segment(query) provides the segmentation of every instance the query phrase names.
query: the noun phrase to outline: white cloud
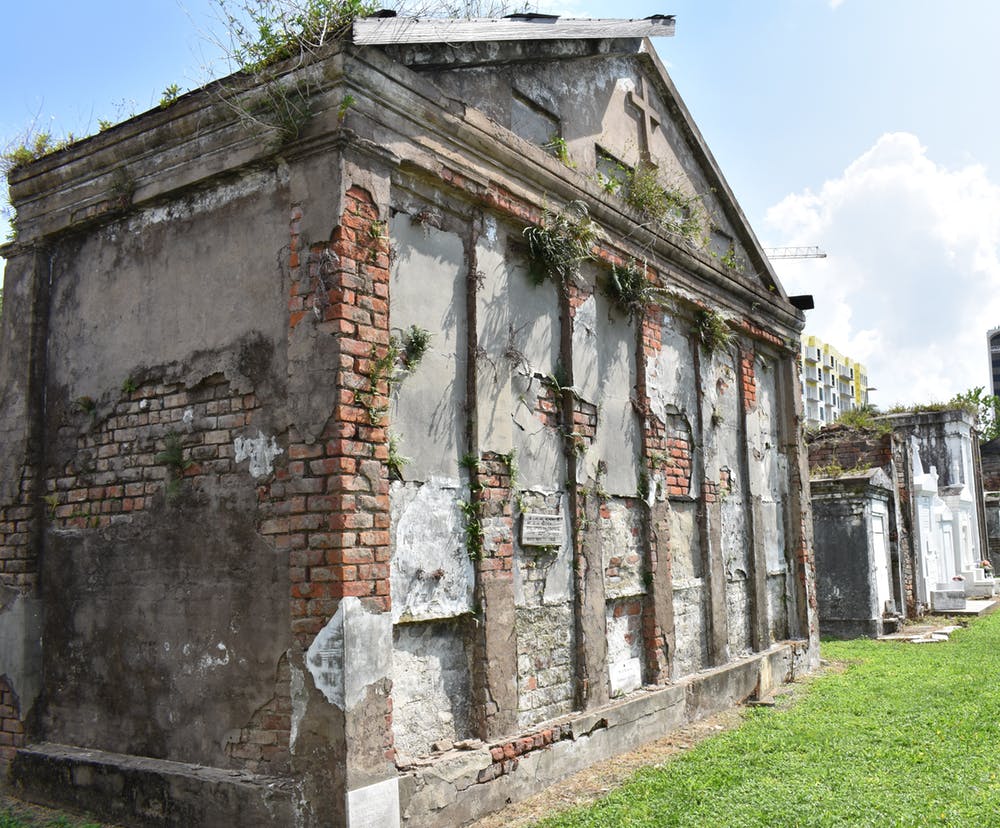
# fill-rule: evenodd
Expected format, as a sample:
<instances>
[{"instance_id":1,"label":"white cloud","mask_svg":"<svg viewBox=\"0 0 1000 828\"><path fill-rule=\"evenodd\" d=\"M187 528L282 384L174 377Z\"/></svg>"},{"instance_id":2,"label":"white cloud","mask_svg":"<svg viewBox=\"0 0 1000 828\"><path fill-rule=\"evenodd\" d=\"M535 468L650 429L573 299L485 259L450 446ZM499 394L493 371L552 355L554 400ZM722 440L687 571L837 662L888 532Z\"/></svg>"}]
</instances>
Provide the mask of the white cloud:
<instances>
[{"instance_id":1,"label":"white cloud","mask_svg":"<svg viewBox=\"0 0 1000 828\"><path fill-rule=\"evenodd\" d=\"M868 366L870 382L879 389L872 399L881 405L948 399L971 386L988 385L985 330L1000 325L1000 188L978 164L950 170L932 161L914 134L890 132L848 166L840 177L825 182L817 194L808 190L788 196L766 213L766 233L776 245L819 244L830 256L822 260L777 260L778 274L789 293L812 293L817 309L807 312L807 333L815 334Z\"/></svg>"}]
</instances>

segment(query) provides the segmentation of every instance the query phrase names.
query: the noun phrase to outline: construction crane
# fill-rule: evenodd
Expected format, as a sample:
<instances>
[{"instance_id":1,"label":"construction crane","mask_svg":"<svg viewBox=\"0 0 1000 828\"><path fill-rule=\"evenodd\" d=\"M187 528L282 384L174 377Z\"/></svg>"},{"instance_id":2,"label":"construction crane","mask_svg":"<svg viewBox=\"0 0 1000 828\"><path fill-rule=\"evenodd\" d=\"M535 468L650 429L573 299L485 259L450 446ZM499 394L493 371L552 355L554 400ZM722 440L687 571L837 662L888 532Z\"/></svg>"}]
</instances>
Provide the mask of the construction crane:
<instances>
[{"instance_id":1,"label":"construction crane","mask_svg":"<svg viewBox=\"0 0 1000 828\"><path fill-rule=\"evenodd\" d=\"M828 255L817 246L795 246L791 247L764 248L765 253L769 259L795 259L826 258Z\"/></svg>"}]
</instances>

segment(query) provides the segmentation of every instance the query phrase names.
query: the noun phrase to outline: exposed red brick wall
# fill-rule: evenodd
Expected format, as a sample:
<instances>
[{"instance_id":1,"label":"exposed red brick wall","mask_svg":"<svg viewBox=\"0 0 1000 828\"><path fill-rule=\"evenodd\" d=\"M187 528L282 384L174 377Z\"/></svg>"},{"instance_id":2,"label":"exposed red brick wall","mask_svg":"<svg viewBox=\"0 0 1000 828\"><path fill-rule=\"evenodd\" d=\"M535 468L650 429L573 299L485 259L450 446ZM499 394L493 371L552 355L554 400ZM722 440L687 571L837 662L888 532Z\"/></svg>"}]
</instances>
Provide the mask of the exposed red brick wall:
<instances>
[{"instance_id":1,"label":"exposed red brick wall","mask_svg":"<svg viewBox=\"0 0 1000 828\"><path fill-rule=\"evenodd\" d=\"M16 749L24 745L25 737L25 729L20 717L19 703L5 676L0 678L0 768L10 763L14 756Z\"/></svg>"},{"instance_id":2,"label":"exposed red brick wall","mask_svg":"<svg viewBox=\"0 0 1000 828\"><path fill-rule=\"evenodd\" d=\"M247 725L240 729L239 738L226 745L226 753L232 759L241 761L249 771L273 774L286 773L289 768L289 747L291 720L290 674L287 658L282 658L279 664L275 681L275 695L253 715Z\"/></svg>"},{"instance_id":3,"label":"exposed red brick wall","mask_svg":"<svg viewBox=\"0 0 1000 828\"><path fill-rule=\"evenodd\" d=\"M756 406L756 388L754 362L755 358L755 354L753 350L740 348L740 379L743 389L744 410L748 413L752 411Z\"/></svg>"},{"instance_id":4,"label":"exposed red brick wall","mask_svg":"<svg viewBox=\"0 0 1000 828\"><path fill-rule=\"evenodd\" d=\"M307 279L293 280L289 302L290 333L309 316L319 332L336 338L340 354L334 381L337 397L320 440L307 444L294 428L289 431L288 462L261 491L261 532L272 537L279 551L288 551L292 585L292 630L303 650L328 621L344 596L355 596L386 612L389 608L389 546L388 441L386 415L389 403L388 379L375 375L373 361L386 356L390 341L388 311L389 262L388 241L370 194L354 186L346 193L346 209L331 241L310 247ZM302 213L292 213L290 266L302 266L298 223Z\"/></svg>"},{"instance_id":5,"label":"exposed red brick wall","mask_svg":"<svg viewBox=\"0 0 1000 828\"><path fill-rule=\"evenodd\" d=\"M881 434L870 431L855 430L845 426L833 425L807 435L809 464L810 468L827 467L835 464L846 470L859 467L882 468L888 467L892 460L891 433Z\"/></svg>"},{"instance_id":6,"label":"exposed red brick wall","mask_svg":"<svg viewBox=\"0 0 1000 828\"><path fill-rule=\"evenodd\" d=\"M482 553L476 563L477 568L483 577L513 580L513 514L510 464L507 456L493 452L487 452L482 455L478 467L477 479L472 488L472 498L477 507L483 533Z\"/></svg>"},{"instance_id":7,"label":"exposed red brick wall","mask_svg":"<svg viewBox=\"0 0 1000 828\"><path fill-rule=\"evenodd\" d=\"M556 391L552 385L545 385L537 397L534 411L535 415L544 426L552 428L558 428L560 423L560 403L557 397Z\"/></svg>"},{"instance_id":8,"label":"exposed red brick wall","mask_svg":"<svg viewBox=\"0 0 1000 828\"><path fill-rule=\"evenodd\" d=\"M131 391L124 391L108 417L94 423L77 438L74 457L45 482L46 517L58 528L102 528L111 525L115 516L148 509L156 495L162 493L174 472L158 456L165 448L168 435L172 435L181 446L184 463L188 464L181 476L197 489L207 477L235 472L234 438L246 435L258 406L255 395L236 392L222 374L214 374L188 390L182 383L145 382ZM92 412L77 410L76 418L92 418Z\"/></svg>"},{"instance_id":9,"label":"exposed red brick wall","mask_svg":"<svg viewBox=\"0 0 1000 828\"><path fill-rule=\"evenodd\" d=\"M5 586L28 591L37 585L37 563L35 550L32 544L33 522L35 515L35 483L34 474L30 467L25 467L22 471L18 495L13 503L0 509L0 582Z\"/></svg>"}]
</instances>

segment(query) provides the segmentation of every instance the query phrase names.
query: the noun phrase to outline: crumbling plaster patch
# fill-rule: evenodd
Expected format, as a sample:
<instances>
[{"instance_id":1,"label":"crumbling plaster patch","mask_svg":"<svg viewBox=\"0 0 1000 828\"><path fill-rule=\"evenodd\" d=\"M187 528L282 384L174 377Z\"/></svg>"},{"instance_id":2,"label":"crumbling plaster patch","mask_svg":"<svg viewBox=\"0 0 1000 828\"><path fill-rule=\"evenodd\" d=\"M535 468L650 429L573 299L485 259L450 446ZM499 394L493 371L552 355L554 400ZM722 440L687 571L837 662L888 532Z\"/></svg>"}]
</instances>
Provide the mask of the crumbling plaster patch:
<instances>
[{"instance_id":1,"label":"crumbling plaster patch","mask_svg":"<svg viewBox=\"0 0 1000 828\"><path fill-rule=\"evenodd\" d=\"M22 720L28 715L41 689L42 683L42 610L41 601L10 588L0 587L0 665L9 685L18 698Z\"/></svg>"},{"instance_id":2,"label":"crumbling plaster patch","mask_svg":"<svg viewBox=\"0 0 1000 828\"><path fill-rule=\"evenodd\" d=\"M638 486L637 467L640 441L638 422L632 403L636 376L634 324L617 311L602 294L594 293L577 308L573 329L574 387L581 399L596 405L598 410L597 426L593 444L578 467L578 483L598 479L600 462L604 461L606 472L603 476L603 486L612 495L635 496Z\"/></svg>"},{"instance_id":3,"label":"crumbling plaster patch","mask_svg":"<svg viewBox=\"0 0 1000 828\"><path fill-rule=\"evenodd\" d=\"M350 596L342 599L337 610L321 631L315 637L306 654L306 665L315 685L329 702L340 710L350 711L365 699L367 688L388 677L391 670L391 646L392 626L389 614L369 611L358 598Z\"/></svg>"},{"instance_id":4,"label":"crumbling plaster patch","mask_svg":"<svg viewBox=\"0 0 1000 828\"><path fill-rule=\"evenodd\" d=\"M565 463L562 437L558 430L544 425L536 415L539 397L547 391L542 379L555 375L559 356L559 321L557 288L550 279L536 285L529 280L526 268L517 263L507 271L507 304L505 317L497 310L490 310L480 322L482 327L496 332L504 346L503 360L510 365L511 379L513 445L517 453L519 469L519 485L526 489L547 491L555 489L565 481ZM501 327L504 317L507 321L507 328Z\"/></svg>"},{"instance_id":5,"label":"crumbling plaster patch","mask_svg":"<svg viewBox=\"0 0 1000 828\"><path fill-rule=\"evenodd\" d=\"M573 609L570 602L531 607L519 607L516 614L515 625L517 647L518 699L518 726L525 727L568 713L573 709L574 694L573 671L573 644L574 638Z\"/></svg>"},{"instance_id":6,"label":"crumbling plaster patch","mask_svg":"<svg viewBox=\"0 0 1000 828\"><path fill-rule=\"evenodd\" d=\"M392 550L390 574L393 622L447 618L471 611L475 571L466 549L464 521L460 506L464 493L457 479L432 477L424 484L394 482L390 489L390 518Z\"/></svg>"},{"instance_id":7,"label":"crumbling plaster patch","mask_svg":"<svg viewBox=\"0 0 1000 828\"><path fill-rule=\"evenodd\" d=\"M650 406L650 412L656 420L668 427L676 423L682 423L692 446L699 443L697 381L693 370L694 360L689 332L683 329L679 320L665 313L661 331L661 349L647 365L647 390ZM701 452L692 452L689 486L696 485L703 463Z\"/></svg>"},{"instance_id":8,"label":"crumbling plaster patch","mask_svg":"<svg viewBox=\"0 0 1000 828\"><path fill-rule=\"evenodd\" d=\"M432 743L441 740L456 741L468 737L471 684L469 658L461 622L452 621L432 622L397 625L394 630L393 655L393 727L396 747L406 754L424 754L430 752Z\"/></svg>"},{"instance_id":9,"label":"crumbling plaster patch","mask_svg":"<svg viewBox=\"0 0 1000 828\"><path fill-rule=\"evenodd\" d=\"M282 282L278 269L279 252L287 243L287 184L273 171L247 173L222 186L209 188L165 206L141 209L82 238L65 240L52 249L52 312L63 321L49 330L52 352L61 355L49 365L49 384L65 388L69 399L87 396L97 400L110 388L118 388L132 366L190 362L193 341L203 353L220 353L241 337L261 334L270 341L284 341L287 322ZM205 261L225 261L225 274L207 284L213 301L179 303L178 295L200 296L206 291ZM113 331L113 336L93 336L97 330ZM266 255L247 256L247 250L266 251ZM220 225L228 228L225 234L218 233Z\"/></svg>"},{"instance_id":10,"label":"crumbling plaster patch","mask_svg":"<svg viewBox=\"0 0 1000 828\"><path fill-rule=\"evenodd\" d=\"M643 575L643 557L641 545L642 537L641 533L642 517L638 509L630 508L627 503L612 499L602 505L599 525L605 580L605 596L609 599L644 594Z\"/></svg>"}]
</instances>

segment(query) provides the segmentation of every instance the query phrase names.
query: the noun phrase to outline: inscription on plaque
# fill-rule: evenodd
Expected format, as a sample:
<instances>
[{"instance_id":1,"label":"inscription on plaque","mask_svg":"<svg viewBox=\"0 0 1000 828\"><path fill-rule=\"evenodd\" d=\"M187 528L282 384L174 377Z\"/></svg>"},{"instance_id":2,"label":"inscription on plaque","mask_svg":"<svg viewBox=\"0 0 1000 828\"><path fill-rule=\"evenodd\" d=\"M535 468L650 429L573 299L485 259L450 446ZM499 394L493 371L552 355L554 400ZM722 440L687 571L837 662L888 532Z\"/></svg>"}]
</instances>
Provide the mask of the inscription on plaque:
<instances>
[{"instance_id":1,"label":"inscription on plaque","mask_svg":"<svg viewBox=\"0 0 1000 828\"><path fill-rule=\"evenodd\" d=\"M554 515L534 513L525 513L522 517L521 545L526 546L560 546L564 536L564 523L562 515Z\"/></svg>"}]
</instances>

